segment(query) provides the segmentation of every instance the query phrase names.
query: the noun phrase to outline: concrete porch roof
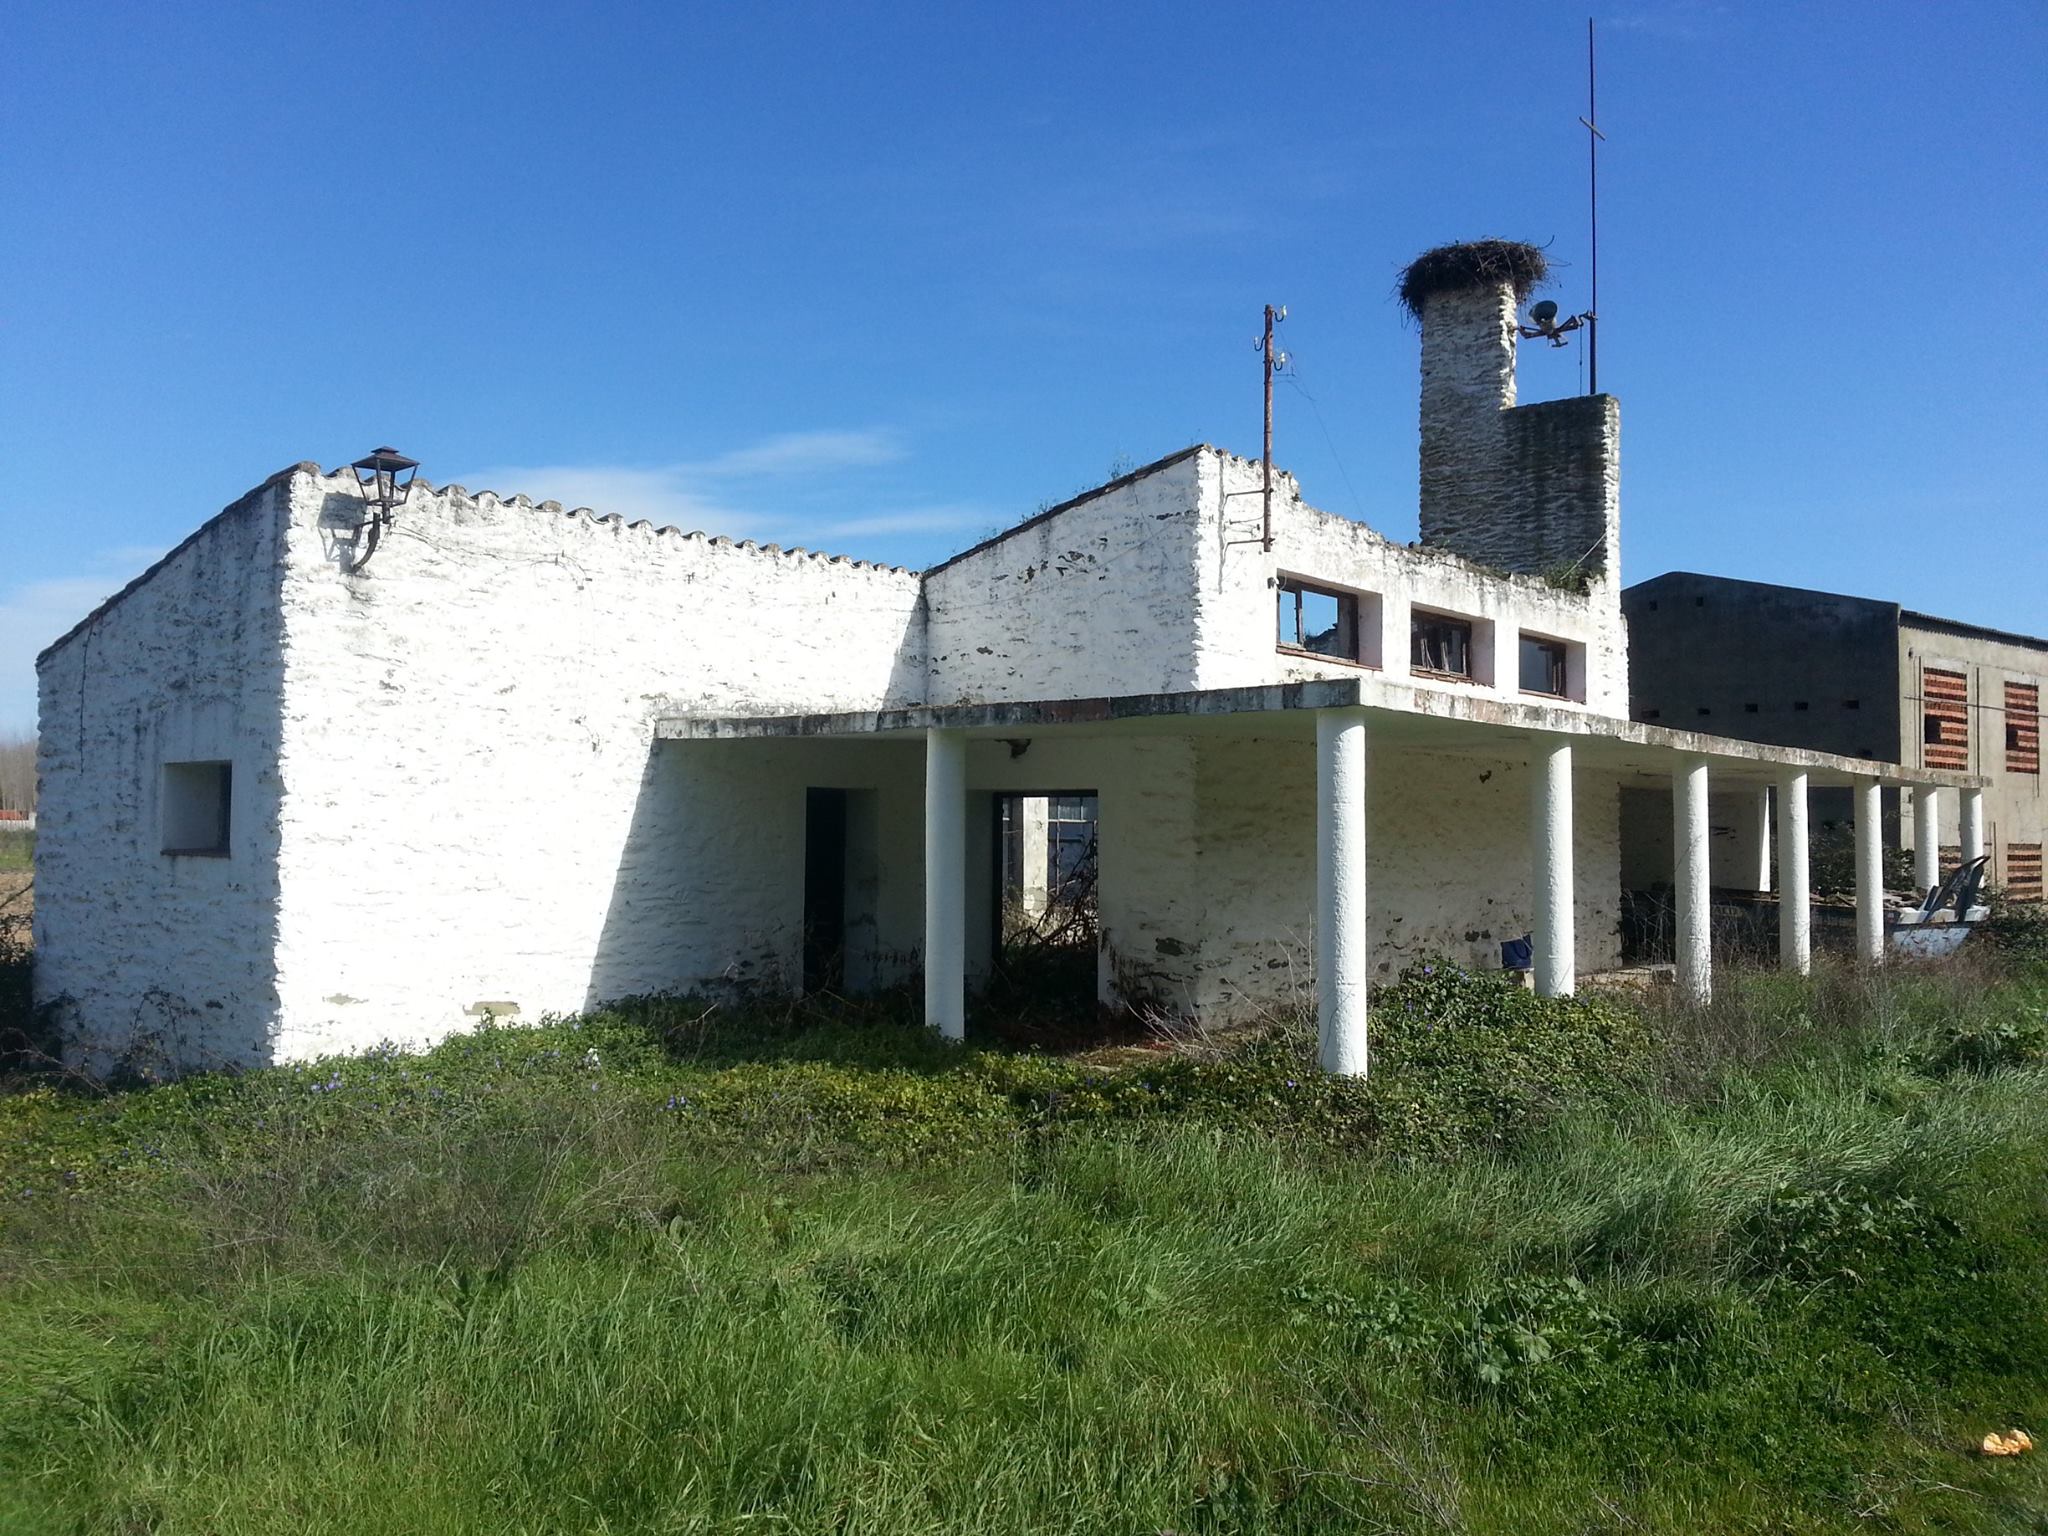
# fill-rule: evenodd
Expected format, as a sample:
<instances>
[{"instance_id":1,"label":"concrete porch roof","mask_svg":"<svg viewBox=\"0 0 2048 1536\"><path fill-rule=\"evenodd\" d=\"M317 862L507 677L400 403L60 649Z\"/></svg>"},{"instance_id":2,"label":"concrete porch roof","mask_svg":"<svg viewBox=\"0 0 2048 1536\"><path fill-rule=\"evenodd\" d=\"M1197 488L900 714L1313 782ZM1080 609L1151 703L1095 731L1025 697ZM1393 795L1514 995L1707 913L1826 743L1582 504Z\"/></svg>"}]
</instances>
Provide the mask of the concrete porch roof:
<instances>
[{"instance_id":1,"label":"concrete porch roof","mask_svg":"<svg viewBox=\"0 0 2048 1536\"><path fill-rule=\"evenodd\" d=\"M947 729L987 738L1007 738L1047 730L1070 736L1247 734L1313 740L1315 710L1360 706L1372 712L1375 739L1433 751L1493 758L1527 756L1518 746L1542 737L1570 737L1580 766L1609 768L1621 776L1668 781L1683 754L1704 755L1716 780L1770 784L1783 768L1805 769L1813 786L1842 786L1873 779L1887 786L1983 787L1982 777L1688 732L1536 702L1514 701L1451 687L1369 675L1249 687L1072 699L918 706L867 712L754 716L675 714L656 719L658 740L693 741L788 738L857 739Z\"/></svg>"}]
</instances>

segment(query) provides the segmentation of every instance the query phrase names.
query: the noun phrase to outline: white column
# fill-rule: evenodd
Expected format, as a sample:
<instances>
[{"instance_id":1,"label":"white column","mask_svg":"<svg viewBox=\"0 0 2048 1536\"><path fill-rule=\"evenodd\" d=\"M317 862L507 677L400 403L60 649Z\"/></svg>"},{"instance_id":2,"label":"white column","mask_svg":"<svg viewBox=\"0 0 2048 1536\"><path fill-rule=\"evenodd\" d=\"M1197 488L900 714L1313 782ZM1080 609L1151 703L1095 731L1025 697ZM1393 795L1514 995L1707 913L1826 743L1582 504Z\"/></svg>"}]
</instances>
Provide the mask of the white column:
<instances>
[{"instance_id":1,"label":"white column","mask_svg":"<svg viewBox=\"0 0 2048 1536\"><path fill-rule=\"evenodd\" d=\"M949 1040L964 1040L966 865L966 759L964 734L956 730L932 730L927 733L925 804L925 1018L927 1025Z\"/></svg>"},{"instance_id":2,"label":"white column","mask_svg":"<svg viewBox=\"0 0 2048 1536\"><path fill-rule=\"evenodd\" d=\"M1676 921L1675 949L1676 981L1681 998L1700 1006L1711 999L1711 938L1709 774L1706 758L1687 755L1673 778Z\"/></svg>"},{"instance_id":3,"label":"white column","mask_svg":"<svg viewBox=\"0 0 2048 1536\"><path fill-rule=\"evenodd\" d=\"M1876 780L1858 780L1853 788L1856 907L1856 956L1860 963L1879 963L1883 957L1883 878L1882 867L1881 786Z\"/></svg>"},{"instance_id":4,"label":"white column","mask_svg":"<svg viewBox=\"0 0 2048 1536\"><path fill-rule=\"evenodd\" d=\"M1941 877L1939 866L1939 791L1933 786L1921 785L1914 788L1914 861L1916 896L1923 900L1929 889L1939 884Z\"/></svg>"},{"instance_id":5,"label":"white column","mask_svg":"<svg viewBox=\"0 0 2048 1536\"><path fill-rule=\"evenodd\" d=\"M1777 788L1777 828L1780 958L1783 969L1807 975L1811 968L1811 922L1809 851L1808 780L1805 772L1790 770L1782 771Z\"/></svg>"},{"instance_id":6,"label":"white column","mask_svg":"<svg viewBox=\"0 0 2048 1536\"><path fill-rule=\"evenodd\" d=\"M1533 964L1536 990L1545 997L1570 996L1576 986L1575 955L1573 751L1569 740L1538 744L1532 793L1532 842L1535 903Z\"/></svg>"},{"instance_id":7,"label":"white column","mask_svg":"<svg viewBox=\"0 0 2048 1536\"><path fill-rule=\"evenodd\" d=\"M1984 856L1986 848L1982 790L1977 788L1967 788L1959 791L1959 807L1961 858L1965 865Z\"/></svg>"},{"instance_id":8,"label":"white column","mask_svg":"<svg viewBox=\"0 0 2048 1536\"><path fill-rule=\"evenodd\" d=\"M1049 907L1049 798L1042 796L1024 796L1014 803L1018 824L1022 884L1020 900L1023 911L1032 916L1042 915Z\"/></svg>"},{"instance_id":9,"label":"white column","mask_svg":"<svg viewBox=\"0 0 2048 1536\"><path fill-rule=\"evenodd\" d=\"M1317 861L1318 887L1316 958L1320 1054L1323 1068L1332 1074L1364 1076L1368 1069L1367 1010L1366 711L1348 707L1317 712Z\"/></svg>"},{"instance_id":10,"label":"white column","mask_svg":"<svg viewBox=\"0 0 2048 1536\"><path fill-rule=\"evenodd\" d=\"M1752 808L1755 844L1754 890L1760 894L1768 893L1773 889L1772 828L1771 791L1767 786L1753 790Z\"/></svg>"}]
</instances>

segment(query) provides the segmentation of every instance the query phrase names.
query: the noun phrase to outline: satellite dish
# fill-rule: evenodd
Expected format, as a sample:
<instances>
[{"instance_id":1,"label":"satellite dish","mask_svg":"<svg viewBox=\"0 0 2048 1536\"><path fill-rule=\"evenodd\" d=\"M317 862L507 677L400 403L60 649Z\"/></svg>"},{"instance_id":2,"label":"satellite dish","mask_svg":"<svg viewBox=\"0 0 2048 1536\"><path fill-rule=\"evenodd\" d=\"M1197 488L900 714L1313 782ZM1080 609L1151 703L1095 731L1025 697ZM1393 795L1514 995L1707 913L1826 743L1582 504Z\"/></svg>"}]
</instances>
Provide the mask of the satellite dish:
<instances>
[{"instance_id":1,"label":"satellite dish","mask_svg":"<svg viewBox=\"0 0 2048 1536\"><path fill-rule=\"evenodd\" d=\"M1558 313L1558 306L1555 301L1543 300L1532 305L1530 311L1531 320L1538 328L1547 328L1554 324Z\"/></svg>"}]
</instances>

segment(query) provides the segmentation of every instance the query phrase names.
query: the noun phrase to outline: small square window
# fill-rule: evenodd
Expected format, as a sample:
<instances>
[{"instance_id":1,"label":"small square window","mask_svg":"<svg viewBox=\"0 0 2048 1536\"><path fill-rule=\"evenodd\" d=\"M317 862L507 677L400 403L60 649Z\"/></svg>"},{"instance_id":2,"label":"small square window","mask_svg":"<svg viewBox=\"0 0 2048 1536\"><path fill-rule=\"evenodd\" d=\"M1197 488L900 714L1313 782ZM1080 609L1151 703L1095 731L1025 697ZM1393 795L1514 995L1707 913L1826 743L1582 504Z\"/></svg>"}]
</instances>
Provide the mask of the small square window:
<instances>
[{"instance_id":1,"label":"small square window","mask_svg":"<svg viewBox=\"0 0 2048 1536\"><path fill-rule=\"evenodd\" d=\"M1521 692L1561 697L1568 696L1567 646L1563 643L1524 634L1520 638L1519 685Z\"/></svg>"},{"instance_id":2,"label":"small square window","mask_svg":"<svg viewBox=\"0 0 2048 1536\"><path fill-rule=\"evenodd\" d=\"M1760 708L1759 704L1754 702L1747 702L1744 706L1744 712L1748 714L1758 714Z\"/></svg>"},{"instance_id":3,"label":"small square window","mask_svg":"<svg viewBox=\"0 0 2048 1536\"><path fill-rule=\"evenodd\" d=\"M1860 710L1860 699L1854 698L1850 698L1843 701L1843 708L1846 710Z\"/></svg>"},{"instance_id":4,"label":"small square window","mask_svg":"<svg viewBox=\"0 0 2048 1536\"><path fill-rule=\"evenodd\" d=\"M168 855L225 857L229 853L232 805L232 764L225 761L171 762L163 765L161 811L162 852Z\"/></svg>"},{"instance_id":5,"label":"small square window","mask_svg":"<svg viewBox=\"0 0 2048 1536\"><path fill-rule=\"evenodd\" d=\"M1661 718L1661 710L1653 708L1645 711L1643 717L1647 721L1655 721Z\"/></svg>"},{"instance_id":6,"label":"small square window","mask_svg":"<svg viewBox=\"0 0 2048 1536\"><path fill-rule=\"evenodd\" d=\"M1281 582L1277 593L1277 645L1284 649L1303 651L1345 661L1359 661L1358 634L1358 603L1355 594L1335 592L1296 582Z\"/></svg>"},{"instance_id":7,"label":"small square window","mask_svg":"<svg viewBox=\"0 0 2048 1536\"><path fill-rule=\"evenodd\" d=\"M1807 712L1810 707L1808 701L1796 701L1793 705L1794 712Z\"/></svg>"},{"instance_id":8,"label":"small square window","mask_svg":"<svg viewBox=\"0 0 2048 1536\"><path fill-rule=\"evenodd\" d=\"M1472 625L1467 621L1416 610L1411 617L1411 668L1415 671L1468 680L1472 675Z\"/></svg>"}]
</instances>

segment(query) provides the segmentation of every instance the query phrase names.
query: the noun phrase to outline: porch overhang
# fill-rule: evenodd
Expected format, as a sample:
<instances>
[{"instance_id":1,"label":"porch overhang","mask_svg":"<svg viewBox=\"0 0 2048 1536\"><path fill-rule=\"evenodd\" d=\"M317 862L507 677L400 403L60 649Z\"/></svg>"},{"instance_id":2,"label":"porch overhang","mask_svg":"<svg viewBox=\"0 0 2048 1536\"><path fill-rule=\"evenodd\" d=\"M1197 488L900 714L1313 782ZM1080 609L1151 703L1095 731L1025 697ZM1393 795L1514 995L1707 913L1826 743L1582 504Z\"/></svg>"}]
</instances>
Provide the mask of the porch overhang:
<instances>
[{"instance_id":1,"label":"porch overhang","mask_svg":"<svg viewBox=\"0 0 2048 1536\"><path fill-rule=\"evenodd\" d=\"M1684 759L1706 757L1718 782L1773 783L1784 770L1804 771L1815 787L1877 782L1890 787L1982 788L1988 781L1976 776L1684 731L1538 702L1507 699L1404 680L1366 676L1245 687L1068 699L916 706L867 712L766 715L672 714L656 718L657 740L696 741L791 738L864 739L947 730L985 738L1008 738L1046 730L1068 735L1245 734L1313 740L1318 710L1356 708L1373 711L1375 739L1425 750L1493 757L1541 739L1569 738L1582 766L1607 768L1620 776L1666 781Z\"/></svg>"}]
</instances>

